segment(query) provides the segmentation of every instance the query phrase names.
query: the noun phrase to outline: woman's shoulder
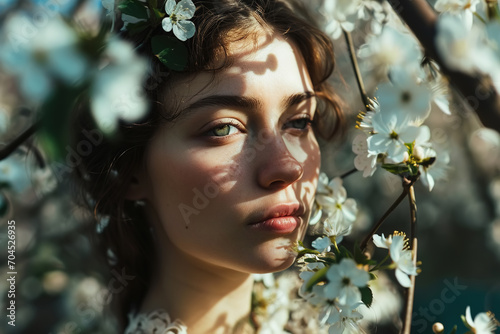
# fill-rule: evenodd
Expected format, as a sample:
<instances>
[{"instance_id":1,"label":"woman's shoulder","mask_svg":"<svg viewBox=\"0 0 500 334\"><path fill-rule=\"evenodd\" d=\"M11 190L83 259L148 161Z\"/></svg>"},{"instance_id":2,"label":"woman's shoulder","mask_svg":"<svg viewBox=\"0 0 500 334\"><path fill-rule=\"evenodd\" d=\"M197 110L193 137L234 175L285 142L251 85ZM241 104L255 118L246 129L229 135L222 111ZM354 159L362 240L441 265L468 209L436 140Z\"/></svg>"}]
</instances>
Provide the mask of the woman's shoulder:
<instances>
[{"instance_id":1,"label":"woman's shoulder","mask_svg":"<svg viewBox=\"0 0 500 334\"><path fill-rule=\"evenodd\" d=\"M137 314L133 313L129 314L129 324L125 330L125 334L147 334L151 333L160 334L187 334L187 328L181 321L177 319L173 321L167 312L163 310L155 310L148 313L141 313Z\"/></svg>"}]
</instances>

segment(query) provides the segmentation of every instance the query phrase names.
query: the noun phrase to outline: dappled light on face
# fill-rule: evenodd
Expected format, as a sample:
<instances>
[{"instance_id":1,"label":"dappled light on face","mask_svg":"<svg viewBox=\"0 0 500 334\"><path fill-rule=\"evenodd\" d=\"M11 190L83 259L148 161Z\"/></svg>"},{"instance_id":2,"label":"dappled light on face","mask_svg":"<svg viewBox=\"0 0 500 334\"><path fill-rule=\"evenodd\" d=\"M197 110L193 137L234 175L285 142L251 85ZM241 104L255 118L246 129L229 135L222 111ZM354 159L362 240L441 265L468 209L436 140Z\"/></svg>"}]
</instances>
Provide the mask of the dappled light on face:
<instances>
[{"instance_id":1,"label":"dappled light on face","mask_svg":"<svg viewBox=\"0 0 500 334\"><path fill-rule=\"evenodd\" d=\"M257 75L262 75L269 71L275 72L278 66L278 60L275 54L270 53L265 60L261 61L253 61L249 60L249 61L240 62L240 65L237 67L233 67L229 73L236 74L242 74L247 72L251 72Z\"/></svg>"}]
</instances>

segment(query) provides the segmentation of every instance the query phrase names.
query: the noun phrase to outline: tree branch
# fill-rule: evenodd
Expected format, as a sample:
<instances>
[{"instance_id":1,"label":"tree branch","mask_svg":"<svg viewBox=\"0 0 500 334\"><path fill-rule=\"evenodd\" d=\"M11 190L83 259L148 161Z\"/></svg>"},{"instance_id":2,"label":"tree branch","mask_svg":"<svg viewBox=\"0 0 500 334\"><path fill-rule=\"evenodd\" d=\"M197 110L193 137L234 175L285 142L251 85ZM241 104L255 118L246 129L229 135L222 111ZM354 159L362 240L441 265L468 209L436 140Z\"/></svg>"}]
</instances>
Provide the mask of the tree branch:
<instances>
[{"instance_id":1,"label":"tree branch","mask_svg":"<svg viewBox=\"0 0 500 334\"><path fill-rule=\"evenodd\" d=\"M371 104L369 100L366 92L357 60L355 52L355 49L351 34L347 31L343 30L344 35L348 48L350 58L353 68L357 82L359 91L364 105L366 110L370 111L369 107Z\"/></svg>"},{"instance_id":2,"label":"tree branch","mask_svg":"<svg viewBox=\"0 0 500 334\"><path fill-rule=\"evenodd\" d=\"M30 137L36 132L39 126L39 122L37 122L33 124L23 132L11 142L6 145L1 149L0 150L0 161L6 158L12 153L22 144Z\"/></svg>"},{"instance_id":3,"label":"tree branch","mask_svg":"<svg viewBox=\"0 0 500 334\"><path fill-rule=\"evenodd\" d=\"M399 197L395 201L391 206L377 222L369 233L361 243L360 247L363 252L365 251L368 243L381 225L385 220L396 208L408 194L409 190L412 186L415 181L410 181L405 178L403 181L403 191Z\"/></svg>"},{"instance_id":4,"label":"tree branch","mask_svg":"<svg viewBox=\"0 0 500 334\"><path fill-rule=\"evenodd\" d=\"M417 239L416 235L417 219L417 211L415 195L413 185L409 186L408 194L410 209L410 248L412 251L412 257L413 265L416 266L417 262ZM411 283L409 288L407 289L406 294L405 316L403 324L402 334L411 334L411 328L413 308L416 276L410 274L410 279Z\"/></svg>"},{"instance_id":5,"label":"tree branch","mask_svg":"<svg viewBox=\"0 0 500 334\"><path fill-rule=\"evenodd\" d=\"M437 53L434 41L437 32L436 28L437 14L425 0L387 0L390 4L412 31L419 40L425 50L425 54L436 61L440 66L443 74L448 78L451 85L458 90L469 105L475 112L484 125L500 132L500 96L496 90L489 76L481 75L474 76L457 71L451 70L447 67Z\"/></svg>"}]
</instances>

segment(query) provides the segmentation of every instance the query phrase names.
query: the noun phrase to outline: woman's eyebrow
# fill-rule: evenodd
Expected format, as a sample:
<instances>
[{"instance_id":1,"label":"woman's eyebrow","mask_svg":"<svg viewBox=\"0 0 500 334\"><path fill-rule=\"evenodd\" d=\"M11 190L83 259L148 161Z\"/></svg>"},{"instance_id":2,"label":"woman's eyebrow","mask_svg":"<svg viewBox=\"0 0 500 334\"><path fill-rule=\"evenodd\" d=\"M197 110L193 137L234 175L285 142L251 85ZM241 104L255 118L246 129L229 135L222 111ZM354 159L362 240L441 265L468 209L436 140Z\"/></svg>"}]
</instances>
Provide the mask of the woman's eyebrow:
<instances>
[{"instance_id":1,"label":"woman's eyebrow","mask_svg":"<svg viewBox=\"0 0 500 334\"><path fill-rule=\"evenodd\" d=\"M182 111L182 114L188 113L206 107L226 107L247 110L254 110L260 108L262 105L261 101L255 98L235 95L213 95L199 99L194 102ZM286 110L291 107L315 96L314 92L306 91L307 92L295 93L285 98L282 102L283 110Z\"/></svg>"},{"instance_id":2,"label":"woman's eyebrow","mask_svg":"<svg viewBox=\"0 0 500 334\"><path fill-rule=\"evenodd\" d=\"M201 99L196 101L190 105L184 110L189 111L206 107L217 106L238 108L239 109L255 109L260 108L261 104L258 100L254 98L241 96L231 95L213 95Z\"/></svg>"},{"instance_id":3,"label":"woman's eyebrow","mask_svg":"<svg viewBox=\"0 0 500 334\"><path fill-rule=\"evenodd\" d=\"M311 91L306 91L302 93L298 93L288 96L290 97L285 98L283 102L282 101L283 109L286 110L291 107L300 103L313 97L315 97L315 93Z\"/></svg>"}]
</instances>

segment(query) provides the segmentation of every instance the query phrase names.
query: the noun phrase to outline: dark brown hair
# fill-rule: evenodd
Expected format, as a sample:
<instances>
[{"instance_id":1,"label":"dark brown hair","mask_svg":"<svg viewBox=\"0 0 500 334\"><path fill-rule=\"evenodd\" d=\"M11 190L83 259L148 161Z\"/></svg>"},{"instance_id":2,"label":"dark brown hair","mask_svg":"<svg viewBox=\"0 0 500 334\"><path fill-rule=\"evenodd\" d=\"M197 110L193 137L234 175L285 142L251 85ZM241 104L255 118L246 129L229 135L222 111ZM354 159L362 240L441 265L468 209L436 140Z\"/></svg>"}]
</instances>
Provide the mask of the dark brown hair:
<instances>
[{"instance_id":1,"label":"dark brown hair","mask_svg":"<svg viewBox=\"0 0 500 334\"><path fill-rule=\"evenodd\" d=\"M134 308L139 308L148 288L155 261L155 250L149 226L139 205L125 198L130 178L144 160L144 151L159 126L174 119L177 115L175 109L165 107L176 105L165 101L169 86L175 83L177 78L202 71L217 72L229 65L230 59L225 51L229 43L252 36L258 29L282 35L297 46L303 56L319 102L314 123L316 132L320 137L329 139L342 128L343 116L337 99L327 80L334 70L334 56L332 43L326 35L312 25L299 4L277 0L195 0L196 12L192 20L196 27L196 35L185 42L189 53L189 61L186 70L182 72L170 71L160 64L145 48L143 52L151 59L152 69L144 91L151 102L150 110L142 121L131 124L121 124L118 133L112 138L104 138L89 156L85 157L74 173L78 189L82 190L80 198L89 206L97 223L104 220L108 224L95 237L111 269L136 277L129 281L122 291L112 295L121 326L126 326L127 314ZM97 129L87 110L88 103L82 102L75 120L75 143L84 138L82 133ZM220 56L225 57L222 66L214 69L214 63L220 63ZM140 36L134 38L133 43L144 43ZM121 36L131 40L128 36Z\"/></svg>"}]
</instances>

